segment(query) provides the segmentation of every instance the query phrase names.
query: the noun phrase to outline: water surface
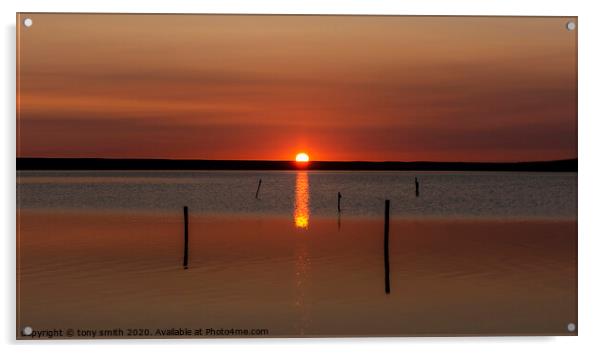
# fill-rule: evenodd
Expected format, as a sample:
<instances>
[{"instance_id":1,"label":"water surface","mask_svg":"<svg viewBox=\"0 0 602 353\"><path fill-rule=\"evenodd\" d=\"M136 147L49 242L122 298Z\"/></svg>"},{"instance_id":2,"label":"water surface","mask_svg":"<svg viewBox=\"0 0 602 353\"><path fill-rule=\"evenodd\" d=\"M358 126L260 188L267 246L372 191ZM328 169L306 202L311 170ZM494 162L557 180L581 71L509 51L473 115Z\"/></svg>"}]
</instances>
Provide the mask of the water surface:
<instances>
[{"instance_id":1,"label":"water surface","mask_svg":"<svg viewBox=\"0 0 602 353\"><path fill-rule=\"evenodd\" d=\"M257 213L281 215L292 214L295 205L296 189L304 186L309 200L309 213L318 216L337 216L337 193L342 192L342 209L346 216L382 216L384 200L391 199L393 215L408 217L521 217L575 218L577 205L577 173L471 172L379 172L317 171L303 172L281 171L50 171L23 171L18 173L18 208L31 208L154 211L173 211L186 205L196 213ZM415 196L414 177L420 181L420 197ZM262 182L259 200L254 199L259 178Z\"/></svg>"},{"instance_id":2,"label":"water surface","mask_svg":"<svg viewBox=\"0 0 602 353\"><path fill-rule=\"evenodd\" d=\"M270 337L420 335L567 335L567 324L577 322L577 260L576 173L261 172L20 172L18 176L18 328L28 324L36 329L68 329L161 328L267 329ZM386 197L392 201L390 245L391 271L391 294L384 294L383 251L383 210ZM190 268L183 269L182 205L190 207ZM337 192L343 193L341 215L337 211ZM420 197L415 196L414 177L420 180ZM262 182L258 200L254 198L259 178Z\"/></svg>"}]
</instances>

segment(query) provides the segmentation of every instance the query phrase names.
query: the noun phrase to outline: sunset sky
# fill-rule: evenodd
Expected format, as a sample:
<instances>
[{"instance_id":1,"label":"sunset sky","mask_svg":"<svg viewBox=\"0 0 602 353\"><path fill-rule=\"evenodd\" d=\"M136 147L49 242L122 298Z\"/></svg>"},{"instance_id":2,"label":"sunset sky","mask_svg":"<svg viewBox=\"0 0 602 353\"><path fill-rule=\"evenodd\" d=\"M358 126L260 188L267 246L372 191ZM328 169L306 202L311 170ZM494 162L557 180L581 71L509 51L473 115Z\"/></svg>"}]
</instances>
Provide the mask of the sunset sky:
<instances>
[{"instance_id":1,"label":"sunset sky","mask_svg":"<svg viewBox=\"0 0 602 353\"><path fill-rule=\"evenodd\" d=\"M18 19L18 120L17 157L86 157L212 159L293 159L298 151L306 151L313 160L486 161L552 160L577 157L577 31L566 31L567 18L287 16L148 15L100 15L22 14ZM30 29L20 25L26 16L34 21Z\"/></svg>"}]
</instances>

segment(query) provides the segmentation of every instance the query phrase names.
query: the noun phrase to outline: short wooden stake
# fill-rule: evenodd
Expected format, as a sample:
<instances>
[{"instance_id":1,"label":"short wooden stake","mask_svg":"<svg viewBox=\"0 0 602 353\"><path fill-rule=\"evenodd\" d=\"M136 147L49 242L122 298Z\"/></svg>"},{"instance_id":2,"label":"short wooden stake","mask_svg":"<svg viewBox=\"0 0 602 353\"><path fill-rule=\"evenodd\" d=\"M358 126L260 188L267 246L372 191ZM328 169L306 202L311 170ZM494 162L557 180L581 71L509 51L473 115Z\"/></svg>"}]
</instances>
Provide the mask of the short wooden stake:
<instances>
[{"instance_id":1,"label":"short wooden stake","mask_svg":"<svg viewBox=\"0 0 602 353\"><path fill-rule=\"evenodd\" d=\"M416 176L415 178L415 193L416 197L419 197L419 193L420 185L418 180Z\"/></svg>"},{"instance_id":2,"label":"short wooden stake","mask_svg":"<svg viewBox=\"0 0 602 353\"><path fill-rule=\"evenodd\" d=\"M184 250L183 265L186 270L188 267L188 238L189 240L188 233L188 207L184 205L183 211L184 209Z\"/></svg>"},{"instance_id":3,"label":"short wooden stake","mask_svg":"<svg viewBox=\"0 0 602 353\"><path fill-rule=\"evenodd\" d=\"M385 290L386 294L390 294L390 287L389 264L389 218L390 204L390 200L385 200L385 208L384 231L384 256L385 278Z\"/></svg>"},{"instance_id":4,"label":"short wooden stake","mask_svg":"<svg viewBox=\"0 0 602 353\"><path fill-rule=\"evenodd\" d=\"M260 193L260 188L262 183L262 179L260 177L258 184L258 186L256 192L255 198L258 199L259 191Z\"/></svg>"}]
</instances>

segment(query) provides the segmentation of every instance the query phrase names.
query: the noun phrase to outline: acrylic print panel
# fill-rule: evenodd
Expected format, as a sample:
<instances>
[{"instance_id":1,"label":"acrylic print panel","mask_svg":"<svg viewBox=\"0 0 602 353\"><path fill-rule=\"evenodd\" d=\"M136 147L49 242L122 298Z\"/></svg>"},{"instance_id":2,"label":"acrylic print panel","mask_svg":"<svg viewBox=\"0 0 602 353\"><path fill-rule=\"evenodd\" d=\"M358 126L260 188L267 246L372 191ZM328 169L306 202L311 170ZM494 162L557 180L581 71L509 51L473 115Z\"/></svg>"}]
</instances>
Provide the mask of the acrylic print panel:
<instances>
[{"instance_id":1,"label":"acrylic print panel","mask_svg":"<svg viewBox=\"0 0 602 353\"><path fill-rule=\"evenodd\" d=\"M70 14L22 13L17 16L18 53L17 115L17 339L46 339L514 335L577 335L577 18L567 17L456 17Z\"/></svg>"}]
</instances>

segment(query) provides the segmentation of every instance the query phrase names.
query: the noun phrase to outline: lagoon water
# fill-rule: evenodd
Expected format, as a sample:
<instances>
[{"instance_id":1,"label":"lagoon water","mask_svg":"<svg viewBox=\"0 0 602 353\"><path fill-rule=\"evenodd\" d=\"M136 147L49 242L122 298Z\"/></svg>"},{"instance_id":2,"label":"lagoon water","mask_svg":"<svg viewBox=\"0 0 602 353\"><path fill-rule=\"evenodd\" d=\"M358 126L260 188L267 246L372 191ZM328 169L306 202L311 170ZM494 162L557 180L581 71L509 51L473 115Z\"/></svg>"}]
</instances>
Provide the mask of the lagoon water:
<instances>
[{"instance_id":1,"label":"lagoon water","mask_svg":"<svg viewBox=\"0 0 602 353\"><path fill-rule=\"evenodd\" d=\"M394 172L136 171L19 171L17 184L18 222L18 330L27 324L35 329L125 329L126 338L157 338L155 329L183 328L200 329L267 329L268 337L326 336L576 334L567 330L568 323L577 323L577 173ZM383 253L383 216L385 199L391 199L391 294L384 294ZM182 205L190 207L190 262L188 270L182 269ZM337 213L337 191L342 193L342 213ZM420 180L420 197L415 196L414 177ZM149 329L140 333L127 337L127 329ZM262 182L258 200L254 198L259 178Z\"/></svg>"},{"instance_id":2,"label":"lagoon water","mask_svg":"<svg viewBox=\"0 0 602 353\"><path fill-rule=\"evenodd\" d=\"M320 171L304 172L282 171L183 171L179 172L153 171L51 171L37 172L27 171L18 173L18 208L25 209L146 211L153 212L177 212L186 204L195 214L255 214L285 215L293 213L298 187L306 188L309 213L316 216L337 216L337 192L341 192L343 214L347 216L382 216L385 199L391 199L393 215L401 217L460 217L575 218L577 210L577 173L502 173L480 172L334 172ZM414 177L420 180L420 198L415 197ZM259 178L262 182L259 200L254 199Z\"/></svg>"}]
</instances>

